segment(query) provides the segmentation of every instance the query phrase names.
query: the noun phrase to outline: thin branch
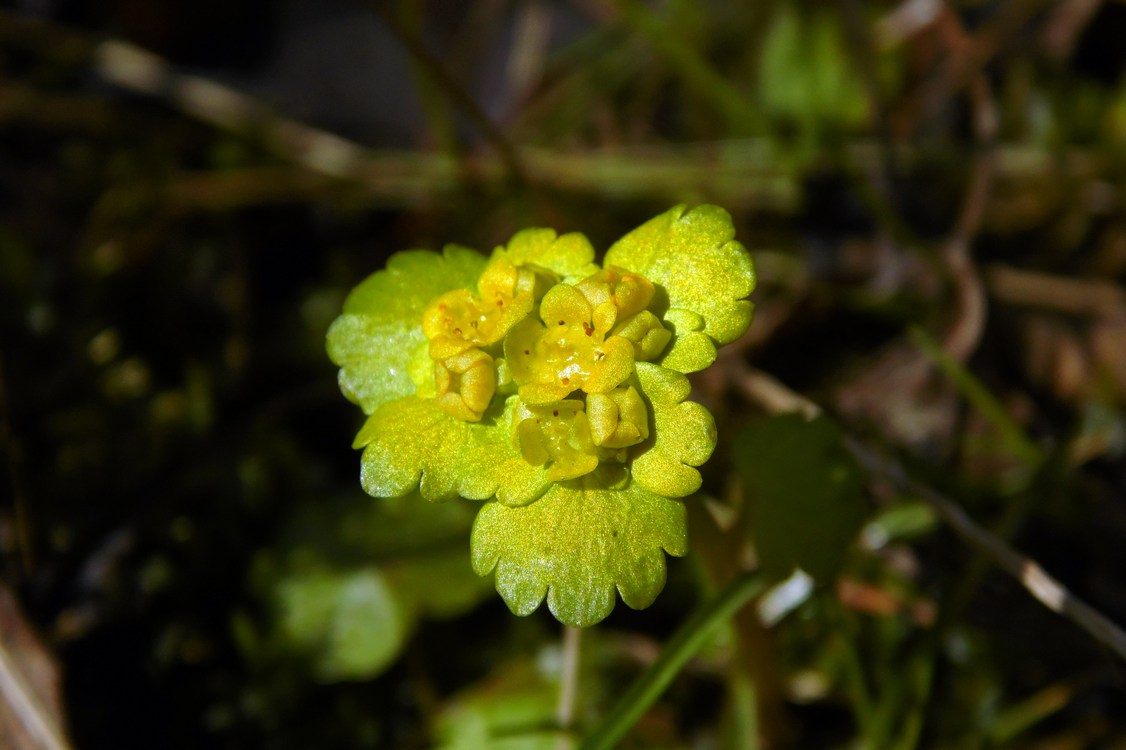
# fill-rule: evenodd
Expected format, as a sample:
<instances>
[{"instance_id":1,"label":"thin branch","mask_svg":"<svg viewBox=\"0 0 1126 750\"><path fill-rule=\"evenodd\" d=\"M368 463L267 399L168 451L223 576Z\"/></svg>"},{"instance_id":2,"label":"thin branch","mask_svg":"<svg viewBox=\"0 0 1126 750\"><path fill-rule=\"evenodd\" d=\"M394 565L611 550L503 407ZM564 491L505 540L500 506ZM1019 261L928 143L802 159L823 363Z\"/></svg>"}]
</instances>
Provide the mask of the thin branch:
<instances>
[{"instance_id":1,"label":"thin branch","mask_svg":"<svg viewBox=\"0 0 1126 750\"><path fill-rule=\"evenodd\" d=\"M99 78L128 91L158 98L192 118L223 130L259 135L273 152L314 172L355 182L376 200L408 205L465 189L467 178L485 187L500 184L509 177L502 150L474 155L468 177L463 163L443 153L377 150L277 114L265 103L231 87L206 78L178 73L167 60L121 40L97 40L93 36L0 9L0 40L7 46L29 49L43 57L74 65L88 63ZM750 138L701 144L651 145L571 151L510 146L532 185L624 200L681 200L686 192L709 196L713 200L791 216L801 210L800 179L769 138ZM65 113L96 106L96 101L80 95L51 94L7 84L2 89L0 115L17 116L45 127L67 129L109 127L113 112L80 117ZM1087 177L1113 168L1112 155L1092 149L1072 149L1063 155L1042 148L1009 145L996 149L996 167L1000 175L1025 180L1048 175L1058 180L1060 164L1073 165ZM830 155L841 163L878 171L881 162L880 141L856 137ZM897 144L893 160L907 168L924 152L911 144ZM949 158L960 158L962 152L952 151Z\"/></svg>"},{"instance_id":2,"label":"thin branch","mask_svg":"<svg viewBox=\"0 0 1126 750\"><path fill-rule=\"evenodd\" d=\"M1010 305L1050 310L1067 315L1080 317L1110 319L1126 317L1126 291L1113 282L1094 278L1076 279L998 264L988 268L986 275L991 294Z\"/></svg>"},{"instance_id":3,"label":"thin branch","mask_svg":"<svg viewBox=\"0 0 1126 750\"><path fill-rule=\"evenodd\" d=\"M948 74L936 83L936 99L933 103L936 109L944 108L949 100L964 88L977 85L990 61L1017 38L1023 28L1056 0L1011 0L1000 5L999 11L977 29L972 37L965 35L965 42L955 54ZM954 25L961 30L961 24L948 0L944 0L942 8L937 17L939 31L946 31Z\"/></svg>"},{"instance_id":4,"label":"thin branch","mask_svg":"<svg viewBox=\"0 0 1126 750\"><path fill-rule=\"evenodd\" d=\"M863 10L857 0L838 0L842 11L843 24L855 58L855 67L863 82L874 117L875 130L880 146L878 168L871 171L873 185L886 205L893 208L896 204L893 190L894 180L894 171L892 141L892 130L888 105L883 94L878 73L880 66L874 48L873 35L865 21Z\"/></svg>"},{"instance_id":5,"label":"thin branch","mask_svg":"<svg viewBox=\"0 0 1126 750\"><path fill-rule=\"evenodd\" d=\"M874 32L879 44L885 48L890 48L898 45L932 24L942 9L942 0L904 0L900 4L883 15L876 24Z\"/></svg>"},{"instance_id":6,"label":"thin branch","mask_svg":"<svg viewBox=\"0 0 1126 750\"><path fill-rule=\"evenodd\" d=\"M981 72L976 72L969 81L968 93L971 106L974 139L977 150L973 158L969 182L953 231L942 247L942 257L955 283L957 306L954 320L943 338L943 347L956 361L965 362L977 347L984 330L986 311L984 288L971 256L971 245L981 225L995 173L995 150L999 124L996 106L988 80ZM939 25L951 50L963 49L972 46L964 30L951 11L946 9L946 22Z\"/></svg>"},{"instance_id":7,"label":"thin branch","mask_svg":"<svg viewBox=\"0 0 1126 750\"><path fill-rule=\"evenodd\" d=\"M459 109L472 120L483 136L495 149L507 167L511 175L522 182L527 182L527 176L517 152L506 136L477 102L424 45L421 39L392 12L387 12L376 6L381 16L410 54Z\"/></svg>"},{"instance_id":8,"label":"thin branch","mask_svg":"<svg viewBox=\"0 0 1126 750\"><path fill-rule=\"evenodd\" d=\"M542 76L549 45L552 22L551 9L541 0L528 0L517 9L513 45L506 66L506 85L509 102L519 102L525 99L528 93L539 81Z\"/></svg>"},{"instance_id":9,"label":"thin branch","mask_svg":"<svg viewBox=\"0 0 1126 750\"><path fill-rule=\"evenodd\" d=\"M1103 4L1103 0L1064 0L1049 11L1049 18L1042 36L1044 44L1050 55L1061 61L1065 60L1071 55L1080 36Z\"/></svg>"},{"instance_id":10,"label":"thin branch","mask_svg":"<svg viewBox=\"0 0 1126 750\"><path fill-rule=\"evenodd\" d=\"M1016 551L1003 540L987 531L970 518L961 507L934 489L911 478L898 462L884 457L876 450L856 438L850 437L845 441L851 451L866 470L891 482L902 491L927 502L960 538L1018 581L1041 604L1071 621L1121 658L1126 661L1126 632L1103 614L1076 596L1032 559ZM743 394L772 412L798 410L810 413L818 410L817 405L770 376L743 365Z\"/></svg>"},{"instance_id":11,"label":"thin branch","mask_svg":"<svg viewBox=\"0 0 1126 750\"><path fill-rule=\"evenodd\" d=\"M863 466L870 471L889 478L902 490L907 491L929 503L956 533L972 546L982 552L1003 570L1016 579L1041 604L1070 620L1126 661L1126 632L1097 610L1076 596L1032 559L1021 554L973 521L960 506L933 489L908 477L900 465L882 457L873 450L854 439L848 439L849 447Z\"/></svg>"},{"instance_id":12,"label":"thin branch","mask_svg":"<svg viewBox=\"0 0 1126 750\"><path fill-rule=\"evenodd\" d=\"M666 23L646 5L636 0L618 0L614 5L623 15L628 25L649 41L671 69L726 119L730 131L744 135L768 130L766 122L761 112L751 104L746 95L737 89L713 67L711 63L686 42L682 35L670 33Z\"/></svg>"}]
</instances>

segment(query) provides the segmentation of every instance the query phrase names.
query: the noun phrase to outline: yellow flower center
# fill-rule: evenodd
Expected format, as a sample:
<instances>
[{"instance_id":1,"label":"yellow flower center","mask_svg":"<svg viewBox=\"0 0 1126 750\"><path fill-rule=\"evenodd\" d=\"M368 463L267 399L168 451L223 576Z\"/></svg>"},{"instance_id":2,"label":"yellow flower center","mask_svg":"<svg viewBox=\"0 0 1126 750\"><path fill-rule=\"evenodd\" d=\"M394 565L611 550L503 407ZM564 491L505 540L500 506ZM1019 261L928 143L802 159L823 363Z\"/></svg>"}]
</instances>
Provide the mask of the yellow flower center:
<instances>
[{"instance_id":1,"label":"yellow flower center","mask_svg":"<svg viewBox=\"0 0 1126 750\"><path fill-rule=\"evenodd\" d=\"M548 291L540 306L540 321L530 317L514 328L505 342L504 349L512 377L518 386L521 399L528 403L538 404L561 400L578 389L588 393L609 391L628 378L634 366L634 348L631 342L620 336L607 336L610 321L596 318L588 299L575 287L559 283Z\"/></svg>"},{"instance_id":2,"label":"yellow flower center","mask_svg":"<svg viewBox=\"0 0 1126 750\"><path fill-rule=\"evenodd\" d=\"M548 480L559 481L584 476L603 462L625 463L629 448L645 441L650 435L650 413L632 380L635 362L657 359L673 335L649 308L656 294L652 283L640 275L614 267L603 269L574 285L560 283L553 272L528 264L517 266L505 259L491 261L478 281L477 290L453 290L436 299L424 313L423 330L429 341L439 409L463 421L480 421L498 393L516 392L520 398L512 423L514 443L529 464L546 467Z\"/></svg>"},{"instance_id":3,"label":"yellow flower center","mask_svg":"<svg viewBox=\"0 0 1126 750\"><path fill-rule=\"evenodd\" d=\"M437 361L458 354L472 347L486 347L500 341L514 325L525 318L550 285L558 278L549 270L530 265L518 267L506 260L498 259L488 264L478 282L478 294L466 289L454 290L443 295L429 305L423 316L423 330L430 342L430 356Z\"/></svg>"}]
</instances>

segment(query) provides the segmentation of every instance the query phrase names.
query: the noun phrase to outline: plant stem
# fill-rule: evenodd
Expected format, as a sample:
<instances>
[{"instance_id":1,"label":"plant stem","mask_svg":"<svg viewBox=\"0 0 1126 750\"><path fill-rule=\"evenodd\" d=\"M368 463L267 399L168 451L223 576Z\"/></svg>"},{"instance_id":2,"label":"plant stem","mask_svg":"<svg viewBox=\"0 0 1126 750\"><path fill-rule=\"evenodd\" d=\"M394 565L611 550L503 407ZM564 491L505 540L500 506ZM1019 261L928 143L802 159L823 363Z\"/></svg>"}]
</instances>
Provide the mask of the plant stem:
<instances>
[{"instance_id":1,"label":"plant stem","mask_svg":"<svg viewBox=\"0 0 1126 750\"><path fill-rule=\"evenodd\" d=\"M735 578L715 597L689 618L668 643L661 655L634 683L604 718L581 746L581 750L607 750L613 748L664 691L687 661L699 651L714 633L763 588L762 579L755 573L743 573Z\"/></svg>"},{"instance_id":2,"label":"plant stem","mask_svg":"<svg viewBox=\"0 0 1126 750\"><path fill-rule=\"evenodd\" d=\"M558 750L567 750L573 746L572 733L575 717L575 706L580 667L581 629L573 626L564 626L563 638L560 689L556 717L561 732L557 746Z\"/></svg>"},{"instance_id":3,"label":"plant stem","mask_svg":"<svg viewBox=\"0 0 1126 750\"><path fill-rule=\"evenodd\" d=\"M738 681L745 675L753 687L756 730L755 745L731 745L739 747L788 747L791 743L778 670L774 660L777 650L771 632L765 627L752 608L747 607L735 613L730 623L734 646L729 670L728 689L733 716L740 710ZM708 588L709 593L718 590L744 572L739 562L745 535L740 530L745 521L736 519L727 531L721 529L703 503L691 503L689 509L690 545L697 553L707 580L713 585Z\"/></svg>"}]
</instances>

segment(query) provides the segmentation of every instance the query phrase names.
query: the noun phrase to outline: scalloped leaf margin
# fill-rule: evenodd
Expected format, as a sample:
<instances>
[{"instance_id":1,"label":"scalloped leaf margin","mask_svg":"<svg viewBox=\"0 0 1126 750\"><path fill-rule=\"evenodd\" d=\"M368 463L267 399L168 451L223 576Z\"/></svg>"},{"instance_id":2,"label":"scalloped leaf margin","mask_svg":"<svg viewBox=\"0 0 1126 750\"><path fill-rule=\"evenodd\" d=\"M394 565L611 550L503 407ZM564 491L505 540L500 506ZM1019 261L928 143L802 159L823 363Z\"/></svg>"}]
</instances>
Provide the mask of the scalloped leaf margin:
<instances>
[{"instance_id":1,"label":"scalloped leaf margin","mask_svg":"<svg viewBox=\"0 0 1126 750\"><path fill-rule=\"evenodd\" d=\"M666 294L662 318L674 329L674 342L658 364L685 373L704 369L716 359L716 345L731 343L745 332L751 321L753 306L747 299L755 287L756 278L752 261L744 246L734 238L734 228L728 211L713 205L701 205L688 210L685 205L678 205L628 233L610 247L605 258L605 266L616 265L644 275Z\"/></svg>"},{"instance_id":2,"label":"scalloped leaf margin","mask_svg":"<svg viewBox=\"0 0 1126 750\"><path fill-rule=\"evenodd\" d=\"M515 615L530 615L546 598L550 612L563 624L581 627L592 625L604 619L614 608L617 592L629 607L640 610L649 606L664 587L666 572L664 555L683 556L687 551L686 511L681 501L655 495L634 482L622 489L587 487L579 480L554 485L536 502L515 508L495 501L483 505L473 527L471 545L474 570L481 576L495 571L496 588Z\"/></svg>"},{"instance_id":3,"label":"scalloped leaf margin","mask_svg":"<svg viewBox=\"0 0 1126 750\"><path fill-rule=\"evenodd\" d=\"M474 287L488 260L475 250L448 244L441 254L426 250L402 251L391 256L385 269L370 275L347 296L342 314L330 327L326 337L326 347L330 358L340 369L338 377L340 388L346 397L370 415L383 404L432 386L431 363L427 355L427 341L421 329L421 320L426 307L439 296L454 289Z\"/></svg>"}]
</instances>

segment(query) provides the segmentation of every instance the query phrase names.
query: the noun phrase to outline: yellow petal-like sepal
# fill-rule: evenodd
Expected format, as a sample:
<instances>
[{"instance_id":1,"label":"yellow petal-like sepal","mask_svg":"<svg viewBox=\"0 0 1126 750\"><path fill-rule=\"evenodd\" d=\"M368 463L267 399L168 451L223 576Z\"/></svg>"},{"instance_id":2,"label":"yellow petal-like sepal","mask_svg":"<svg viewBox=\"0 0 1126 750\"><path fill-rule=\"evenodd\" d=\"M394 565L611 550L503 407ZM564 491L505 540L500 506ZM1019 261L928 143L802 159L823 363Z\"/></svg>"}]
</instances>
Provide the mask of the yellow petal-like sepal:
<instances>
[{"instance_id":1,"label":"yellow petal-like sepal","mask_svg":"<svg viewBox=\"0 0 1126 750\"><path fill-rule=\"evenodd\" d=\"M608 448L625 448L642 442L649 437L649 421L647 407L634 387L630 386L626 388L617 388L607 393L593 393L588 396L587 403L588 417L594 444Z\"/></svg>"},{"instance_id":2,"label":"yellow petal-like sepal","mask_svg":"<svg viewBox=\"0 0 1126 750\"><path fill-rule=\"evenodd\" d=\"M587 298L594 308L607 303L615 310L615 320L623 320L647 309L653 299L655 291L653 284L643 276L625 270L615 266L609 266L585 279L575 287Z\"/></svg>"},{"instance_id":3,"label":"yellow petal-like sepal","mask_svg":"<svg viewBox=\"0 0 1126 750\"><path fill-rule=\"evenodd\" d=\"M435 363L435 378L439 408L446 413L464 421L479 421L490 405L497 387L497 374L492 357L479 349L472 348Z\"/></svg>"},{"instance_id":4,"label":"yellow petal-like sepal","mask_svg":"<svg viewBox=\"0 0 1126 750\"><path fill-rule=\"evenodd\" d=\"M634 345L634 356L637 361L652 361L659 357L665 349L672 337L672 331L664 327L661 321L651 311L645 310L621 322L611 332L628 340Z\"/></svg>"},{"instance_id":5,"label":"yellow petal-like sepal","mask_svg":"<svg viewBox=\"0 0 1126 750\"><path fill-rule=\"evenodd\" d=\"M584 403L572 398L540 405L525 406L517 411L514 417L519 448L522 455L533 466L547 465L549 480L556 481L576 478L592 472L598 465L599 459L591 434L591 427L584 410Z\"/></svg>"}]
</instances>

